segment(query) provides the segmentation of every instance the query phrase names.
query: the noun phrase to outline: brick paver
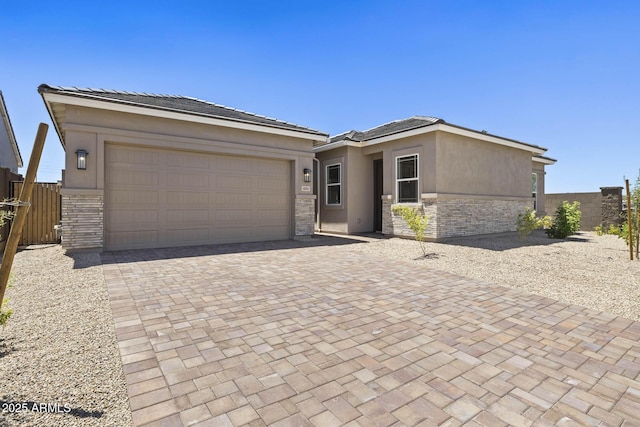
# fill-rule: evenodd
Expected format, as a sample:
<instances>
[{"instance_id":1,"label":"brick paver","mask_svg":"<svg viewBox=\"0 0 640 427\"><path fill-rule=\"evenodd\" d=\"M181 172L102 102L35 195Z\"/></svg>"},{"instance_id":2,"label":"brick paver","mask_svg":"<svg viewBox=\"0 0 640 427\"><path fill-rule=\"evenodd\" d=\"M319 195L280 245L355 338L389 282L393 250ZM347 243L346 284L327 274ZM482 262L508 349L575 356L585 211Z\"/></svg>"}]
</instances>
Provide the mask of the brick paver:
<instances>
[{"instance_id":1,"label":"brick paver","mask_svg":"<svg viewBox=\"0 0 640 427\"><path fill-rule=\"evenodd\" d=\"M622 425L640 425L640 324L624 318L420 266L351 252L346 240L324 236L309 242L282 242L104 253L103 264L135 425L279 425L286 426L381 425Z\"/></svg>"}]
</instances>

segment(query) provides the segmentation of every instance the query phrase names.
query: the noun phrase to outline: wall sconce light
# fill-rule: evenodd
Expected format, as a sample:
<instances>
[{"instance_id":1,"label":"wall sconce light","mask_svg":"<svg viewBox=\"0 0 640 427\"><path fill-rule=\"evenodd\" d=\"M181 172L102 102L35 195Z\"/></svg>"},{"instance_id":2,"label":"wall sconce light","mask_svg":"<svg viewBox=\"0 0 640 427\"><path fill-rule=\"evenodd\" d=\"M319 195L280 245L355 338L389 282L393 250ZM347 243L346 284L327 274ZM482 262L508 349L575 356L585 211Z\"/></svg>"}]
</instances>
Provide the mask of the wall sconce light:
<instances>
[{"instance_id":1,"label":"wall sconce light","mask_svg":"<svg viewBox=\"0 0 640 427\"><path fill-rule=\"evenodd\" d=\"M311 169L306 168L305 167L303 171L304 173L304 182L311 182Z\"/></svg>"},{"instance_id":2,"label":"wall sconce light","mask_svg":"<svg viewBox=\"0 0 640 427\"><path fill-rule=\"evenodd\" d=\"M88 152L85 150L81 149L76 151L77 159L77 169L82 170L86 170Z\"/></svg>"}]
</instances>

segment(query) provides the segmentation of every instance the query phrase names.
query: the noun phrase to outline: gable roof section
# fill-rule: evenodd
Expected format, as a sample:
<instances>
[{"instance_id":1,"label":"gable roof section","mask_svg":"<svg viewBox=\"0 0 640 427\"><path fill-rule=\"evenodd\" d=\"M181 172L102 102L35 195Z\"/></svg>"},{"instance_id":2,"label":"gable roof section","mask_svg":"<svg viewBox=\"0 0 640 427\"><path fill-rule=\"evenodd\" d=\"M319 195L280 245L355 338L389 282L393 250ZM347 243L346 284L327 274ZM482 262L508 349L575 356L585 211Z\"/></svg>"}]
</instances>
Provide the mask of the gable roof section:
<instances>
[{"instance_id":1,"label":"gable roof section","mask_svg":"<svg viewBox=\"0 0 640 427\"><path fill-rule=\"evenodd\" d=\"M479 131L448 123L439 118L428 116L414 116L409 118L390 122L365 131L349 131L330 138L328 142L314 145L314 151L319 152L332 149L343 145L366 146L390 141L435 131L443 131L473 138L489 142L525 150L538 155L543 153L548 149L541 147L487 133L486 131Z\"/></svg>"},{"instance_id":2,"label":"gable roof section","mask_svg":"<svg viewBox=\"0 0 640 427\"><path fill-rule=\"evenodd\" d=\"M324 140L328 139L328 134L313 129L288 122L228 107L192 97L99 89L53 86L42 84L37 88L48 109L61 140L64 146L63 134L58 127L56 114L51 104L64 103L153 116L205 123L249 130L259 131L316 140Z\"/></svg>"},{"instance_id":3,"label":"gable roof section","mask_svg":"<svg viewBox=\"0 0 640 427\"><path fill-rule=\"evenodd\" d=\"M15 158L19 167L23 167L23 163L20 151L15 136L2 92L0 90L0 115L4 123L5 128L14 153Z\"/></svg>"}]
</instances>

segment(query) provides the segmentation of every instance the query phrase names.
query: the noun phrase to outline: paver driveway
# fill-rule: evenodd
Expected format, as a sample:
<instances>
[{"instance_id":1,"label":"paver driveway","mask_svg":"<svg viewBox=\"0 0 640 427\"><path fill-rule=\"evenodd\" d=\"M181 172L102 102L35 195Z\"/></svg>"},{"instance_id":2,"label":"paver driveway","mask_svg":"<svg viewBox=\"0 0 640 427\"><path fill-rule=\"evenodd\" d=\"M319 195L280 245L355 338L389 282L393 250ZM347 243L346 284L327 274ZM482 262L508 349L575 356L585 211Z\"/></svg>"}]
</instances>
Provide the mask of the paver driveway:
<instances>
[{"instance_id":1,"label":"paver driveway","mask_svg":"<svg viewBox=\"0 0 640 427\"><path fill-rule=\"evenodd\" d=\"M280 425L284 426L377 425L623 425L640 425L640 323L541 297L406 263L354 254L343 240L323 237L312 242L286 242L105 253L103 269L107 282L135 425Z\"/></svg>"}]
</instances>

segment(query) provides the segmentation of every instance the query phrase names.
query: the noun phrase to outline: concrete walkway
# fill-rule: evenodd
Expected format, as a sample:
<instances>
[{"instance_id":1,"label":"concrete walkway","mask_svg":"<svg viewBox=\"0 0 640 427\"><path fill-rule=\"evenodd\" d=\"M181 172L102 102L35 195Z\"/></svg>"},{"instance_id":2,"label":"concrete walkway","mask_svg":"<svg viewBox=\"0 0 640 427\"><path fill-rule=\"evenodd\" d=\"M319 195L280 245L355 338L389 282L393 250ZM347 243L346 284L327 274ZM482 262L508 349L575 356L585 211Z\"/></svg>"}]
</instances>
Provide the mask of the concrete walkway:
<instances>
[{"instance_id":1,"label":"concrete walkway","mask_svg":"<svg viewBox=\"0 0 640 427\"><path fill-rule=\"evenodd\" d=\"M421 425L429 426L640 425L640 323L606 314L408 263L353 254L349 240L325 237L309 242L284 242L103 253L103 270L107 282L135 426L256 426Z\"/></svg>"}]
</instances>

